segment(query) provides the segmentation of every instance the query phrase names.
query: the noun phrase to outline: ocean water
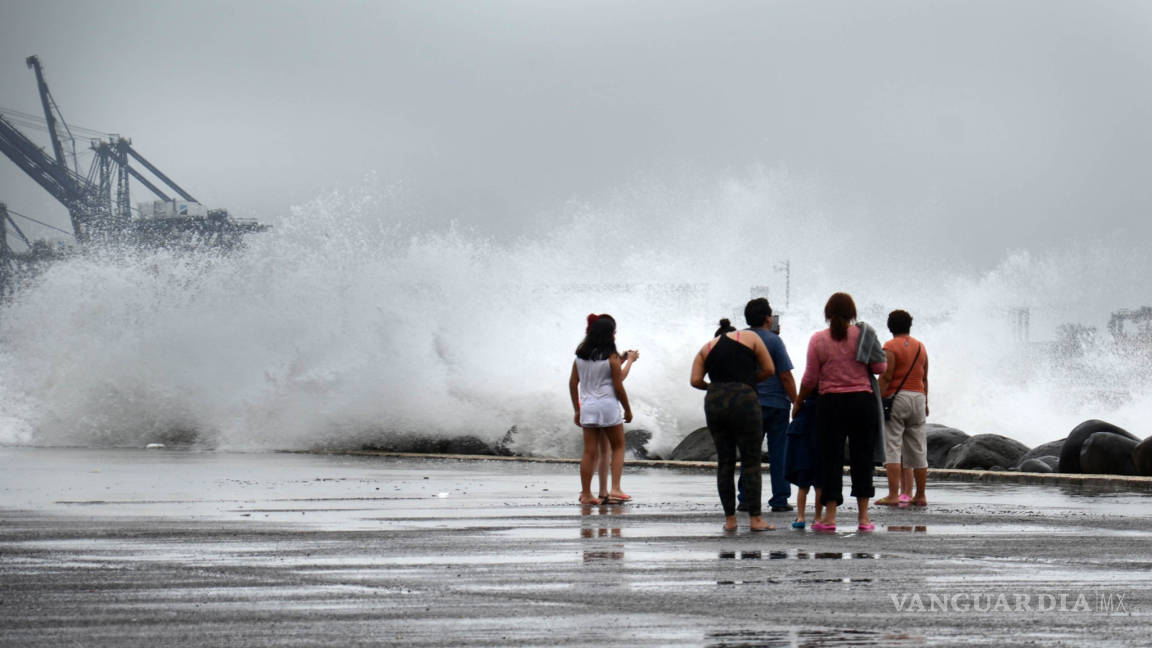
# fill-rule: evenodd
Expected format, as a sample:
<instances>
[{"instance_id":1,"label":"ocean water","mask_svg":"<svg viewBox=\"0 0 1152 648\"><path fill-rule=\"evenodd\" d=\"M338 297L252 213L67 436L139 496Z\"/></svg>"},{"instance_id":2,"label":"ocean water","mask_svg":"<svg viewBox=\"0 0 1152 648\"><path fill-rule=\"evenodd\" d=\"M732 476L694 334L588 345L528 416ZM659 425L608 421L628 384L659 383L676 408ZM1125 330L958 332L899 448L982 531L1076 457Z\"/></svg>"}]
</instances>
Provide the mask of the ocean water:
<instances>
[{"instance_id":1,"label":"ocean water","mask_svg":"<svg viewBox=\"0 0 1152 648\"><path fill-rule=\"evenodd\" d=\"M1007 250L991 269L966 270L949 263L949 240L894 253L884 238L892 229L822 201L815 190L781 174L765 172L687 187L637 181L598 203L569 203L541 216L548 223L515 240L492 239L463 226L424 228L397 190L372 184L323 195L273 222L273 231L249 237L247 247L229 254L156 251L128 255L94 252L54 265L0 308L0 445L140 446L153 441L232 449L355 447L399 435L474 436L495 442L515 425L514 449L526 454L574 456L580 436L572 421L566 382L588 312L611 313L618 319L618 346L642 351L627 385L638 426L654 433L650 450L665 454L687 433L703 424L702 394L687 385L691 360L724 315L741 325L742 306L751 295L767 296L783 315L783 336L800 374L809 334L824 326L821 310L828 295L840 289L854 294L861 316L882 331L888 310L906 308L916 317L912 333L926 342L930 354L931 420L975 433L999 433L1032 445L1059 438L1085 418L1104 418L1145 438L1152 409L1147 343L1114 340L1105 326L1111 311L1148 304L1149 260L1134 244L1118 240L1075 241L1045 249Z\"/></svg>"}]
</instances>

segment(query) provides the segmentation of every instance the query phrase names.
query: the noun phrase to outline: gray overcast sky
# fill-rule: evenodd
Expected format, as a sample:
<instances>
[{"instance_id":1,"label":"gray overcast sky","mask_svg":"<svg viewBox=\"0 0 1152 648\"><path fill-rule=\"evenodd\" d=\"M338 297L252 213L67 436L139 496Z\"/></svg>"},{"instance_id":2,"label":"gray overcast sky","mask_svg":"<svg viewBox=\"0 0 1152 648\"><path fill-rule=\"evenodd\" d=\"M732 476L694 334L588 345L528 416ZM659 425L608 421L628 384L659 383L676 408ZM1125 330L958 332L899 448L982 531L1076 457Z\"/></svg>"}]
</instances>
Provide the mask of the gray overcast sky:
<instances>
[{"instance_id":1,"label":"gray overcast sky","mask_svg":"<svg viewBox=\"0 0 1152 648\"><path fill-rule=\"evenodd\" d=\"M55 97L70 123L130 135L139 150L205 202L245 217L280 213L331 188L355 186L372 170L386 183L402 182L430 223L453 219L498 236L530 229L542 213L573 199L593 202L638 178L686 173L710 177L737 176L755 166L784 170L867 212L877 228L894 218L917 224L924 242L978 267L999 259L1003 250L1104 235L1148 240L1152 136L1152 3L1028 1L782 3L706 1L275 2L0 0L0 106L39 113L34 79L23 58L39 54ZM0 200L19 211L64 225L66 214L6 159L0 159Z\"/></svg>"}]
</instances>

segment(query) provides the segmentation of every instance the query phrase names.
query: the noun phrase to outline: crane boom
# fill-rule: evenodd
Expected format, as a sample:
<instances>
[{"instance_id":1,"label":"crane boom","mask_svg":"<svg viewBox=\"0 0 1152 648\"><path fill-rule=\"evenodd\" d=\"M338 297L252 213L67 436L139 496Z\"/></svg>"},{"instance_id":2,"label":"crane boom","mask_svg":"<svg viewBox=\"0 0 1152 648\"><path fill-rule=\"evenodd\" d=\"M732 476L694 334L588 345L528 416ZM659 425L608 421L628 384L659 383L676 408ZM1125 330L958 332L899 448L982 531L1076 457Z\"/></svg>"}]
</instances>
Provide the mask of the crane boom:
<instances>
[{"instance_id":1,"label":"crane boom","mask_svg":"<svg viewBox=\"0 0 1152 648\"><path fill-rule=\"evenodd\" d=\"M43 149L37 146L0 115L0 150L28 175L68 209L74 233L79 241L84 238L87 225L85 191L86 181L72 173L67 167L52 160Z\"/></svg>"},{"instance_id":2,"label":"crane boom","mask_svg":"<svg viewBox=\"0 0 1152 648\"><path fill-rule=\"evenodd\" d=\"M56 160L60 166L67 168L62 143L58 133L55 116L51 107L52 103L48 86L44 77L42 67L37 56L33 55L26 58L26 66L33 69L37 79L38 89L50 137Z\"/></svg>"},{"instance_id":3,"label":"crane boom","mask_svg":"<svg viewBox=\"0 0 1152 648\"><path fill-rule=\"evenodd\" d=\"M133 148L129 145L126 145L127 153L143 165L147 169L160 179L184 199L190 202L199 202L153 165L141 155ZM152 191L168 200L164 194L149 183L147 183L149 187ZM137 173L135 177L139 178Z\"/></svg>"}]
</instances>

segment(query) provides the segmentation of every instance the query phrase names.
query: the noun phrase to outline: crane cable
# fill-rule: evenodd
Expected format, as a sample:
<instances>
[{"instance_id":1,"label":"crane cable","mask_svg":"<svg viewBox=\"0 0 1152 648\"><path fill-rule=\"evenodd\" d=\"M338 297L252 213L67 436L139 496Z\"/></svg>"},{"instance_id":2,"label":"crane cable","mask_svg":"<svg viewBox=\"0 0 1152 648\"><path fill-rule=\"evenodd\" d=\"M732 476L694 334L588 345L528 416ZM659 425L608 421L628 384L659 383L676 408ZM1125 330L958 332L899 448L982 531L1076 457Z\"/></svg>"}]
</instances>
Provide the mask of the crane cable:
<instances>
[{"instance_id":1,"label":"crane cable","mask_svg":"<svg viewBox=\"0 0 1152 648\"><path fill-rule=\"evenodd\" d=\"M22 214L9 208L6 212L11 216L16 216L32 222L47 228L70 236L74 236L74 233L65 230L39 220Z\"/></svg>"},{"instance_id":2,"label":"crane cable","mask_svg":"<svg viewBox=\"0 0 1152 648\"><path fill-rule=\"evenodd\" d=\"M18 119L31 123L26 125L47 131L47 123L45 117L1 106L0 107L0 115ZM84 135L104 137L113 135L107 132L80 126L70 126L65 124L68 129L77 131Z\"/></svg>"}]
</instances>

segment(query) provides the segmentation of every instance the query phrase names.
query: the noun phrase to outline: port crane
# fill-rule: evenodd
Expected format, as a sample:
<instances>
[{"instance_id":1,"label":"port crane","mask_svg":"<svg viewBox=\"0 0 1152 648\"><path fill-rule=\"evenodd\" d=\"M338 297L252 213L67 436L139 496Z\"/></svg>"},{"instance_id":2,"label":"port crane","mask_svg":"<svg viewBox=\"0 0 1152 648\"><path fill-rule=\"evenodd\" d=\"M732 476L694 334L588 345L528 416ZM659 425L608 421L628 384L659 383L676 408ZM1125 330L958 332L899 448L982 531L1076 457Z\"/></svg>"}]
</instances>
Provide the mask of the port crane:
<instances>
[{"instance_id":1,"label":"port crane","mask_svg":"<svg viewBox=\"0 0 1152 648\"><path fill-rule=\"evenodd\" d=\"M0 151L68 210L73 237L78 245L101 243L153 246L193 245L234 246L247 233L265 230L266 226L249 219L234 219L223 209L208 209L136 150L129 139L114 135L90 142L94 157L87 174L81 174L76 163L75 140L48 87L38 56L29 56L25 62L34 72L51 146L51 153L38 146L18 129L11 119L0 113ZM0 282L10 274L13 264L22 257L8 248L6 232L10 225L32 251L36 252L5 209L0 211L0 240ZM132 208L129 178L135 179L155 196L154 201ZM72 167L68 163L66 138L72 150Z\"/></svg>"}]
</instances>

